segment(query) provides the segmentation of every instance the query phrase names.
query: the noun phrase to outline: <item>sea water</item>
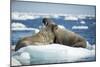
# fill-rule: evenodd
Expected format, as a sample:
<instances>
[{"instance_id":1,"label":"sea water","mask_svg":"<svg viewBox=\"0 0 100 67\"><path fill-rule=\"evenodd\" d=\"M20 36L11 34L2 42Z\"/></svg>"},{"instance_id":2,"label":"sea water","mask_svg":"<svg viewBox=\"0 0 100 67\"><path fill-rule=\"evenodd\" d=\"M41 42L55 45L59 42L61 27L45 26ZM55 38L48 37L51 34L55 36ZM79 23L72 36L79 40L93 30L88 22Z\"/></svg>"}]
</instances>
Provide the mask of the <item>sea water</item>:
<instances>
[{"instance_id":1,"label":"sea water","mask_svg":"<svg viewBox=\"0 0 100 67\"><path fill-rule=\"evenodd\" d=\"M55 23L63 26L68 29L77 33L84 37L85 37L86 40L91 44L95 44L96 42L96 22L95 18L90 19L88 18L76 20L65 20L63 19L65 18L61 17L57 19L52 19L56 22ZM15 45L17 41L21 38L28 36L34 35L35 34L35 30L11 30L11 41L12 45ZM12 24L14 21L14 23L18 22L23 24L27 26L28 27L37 28L38 30L40 25L41 27L42 23L42 18L37 18L39 19L29 20L12 20ZM86 29L82 28L84 29L78 29L80 28L76 29L72 29L73 26L88 26L88 28ZM81 23L81 21L84 21L84 23Z\"/></svg>"},{"instance_id":2,"label":"sea water","mask_svg":"<svg viewBox=\"0 0 100 67\"><path fill-rule=\"evenodd\" d=\"M25 65L38 64L55 63L71 62L88 61L93 61L97 60L94 58L96 58L95 53L96 35L96 22L95 18L89 19L88 18L76 20L65 20L63 19L65 18L61 17L57 19L52 19L56 22L55 23L61 26L63 27L61 28L66 28L79 34L84 37L87 41L89 46L93 48L92 49L84 48L78 48L66 46L59 44L54 44L43 46L32 46L24 47L17 51L18 52L13 52L12 55L12 59L13 57L12 61L13 65ZM14 44L15 46L18 41L19 40L24 37L30 36L35 34L39 32L36 32L42 24L42 18L37 18L39 19L29 20L12 20L12 23L18 23L23 24L28 28L35 28L37 29L30 30L26 29L28 30L12 30L11 28L11 43L12 47ZM73 26L88 26L88 28L79 28L73 29ZM17 64L16 62L17 60Z\"/></svg>"}]
</instances>

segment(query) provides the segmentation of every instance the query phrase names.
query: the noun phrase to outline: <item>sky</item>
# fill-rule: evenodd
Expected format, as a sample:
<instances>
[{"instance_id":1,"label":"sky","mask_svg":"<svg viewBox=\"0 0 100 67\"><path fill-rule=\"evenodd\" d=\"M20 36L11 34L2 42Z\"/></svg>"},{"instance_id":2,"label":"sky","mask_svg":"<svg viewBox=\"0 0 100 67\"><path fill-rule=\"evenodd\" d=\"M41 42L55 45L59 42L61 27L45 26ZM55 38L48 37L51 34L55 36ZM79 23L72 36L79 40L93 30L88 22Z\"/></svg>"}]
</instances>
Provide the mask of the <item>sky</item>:
<instances>
[{"instance_id":1,"label":"sky","mask_svg":"<svg viewBox=\"0 0 100 67\"><path fill-rule=\"evenodd\" d=\"M29 2L25 1L27 2L23 1L12 1L11 4L11 11L14 12L26 12L41 13L49 13L64 14L74 14L78 15L76 14L87 15L95 15L95 9L96 7L95 6L85 5L80 5L66 4L59 4L55 3L57 4L53 3L48 3L34 2Z\"/></svg>"}]
</instances>

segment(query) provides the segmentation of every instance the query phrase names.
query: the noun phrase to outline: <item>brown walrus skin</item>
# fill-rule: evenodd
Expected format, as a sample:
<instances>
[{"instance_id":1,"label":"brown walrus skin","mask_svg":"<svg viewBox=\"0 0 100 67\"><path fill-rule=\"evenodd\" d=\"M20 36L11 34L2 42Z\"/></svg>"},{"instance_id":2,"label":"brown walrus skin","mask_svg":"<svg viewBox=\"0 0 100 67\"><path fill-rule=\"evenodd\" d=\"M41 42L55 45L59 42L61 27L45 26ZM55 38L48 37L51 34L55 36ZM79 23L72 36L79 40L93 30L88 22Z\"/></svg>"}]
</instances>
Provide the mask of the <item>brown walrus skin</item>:
<instances>
[{"instance_id":1,"label":"brown walrus skin","mask_svg":"<svg viewBox=\"0 0 100 67\"><path fill-rule=\"evenodd\" d=\"M29 37L25 37L25 38L19 40L16 45L15 50L16 51L21 48L29 45L44 45L48 44L53 43L55 38L54 33L52 33L52 28L53 30L54 25L49 25L51 24L48 25L39 31L40 32L35 35Z\"/></svg>"},{"instance_id":2,"label":"brown walrus skin","mask_svg":"<svg viewBox=\"0 0 100 67\"><path fill-rule=\"evenodd\" d=\"M43 45L52 43L56 43L65 45L75 47L81 47L85 48L86 46L86 42L84 38L84 37L81 36L73 32L66 29L67 30L63 29L60 29L52 20L48 18L44 18L42 22L44 25L46 27L41 30L40 31L40 32L33 36L27 37L24 38L18 41L16 47L15 46L15 51L16 51L21 48L29 45L41 45L42 44Z\"/></svg>"},{"instance_id":3,"label":"brown walrus skin","mask_svg":"<svg viewBox=\"0 0 100 67\"><path fill-rule=\"evenodd\" d=\"M79 47L86 48L86 41L84 37L80 36L80 35L73 32L67 29L62 29L57 26L59 25L57 25L51 20L47 18L45 18L45 20L44 25L48 26L49 25L54 25L53 30L54 36L55 34L55 37L54 41L55 39L54 43L62 44L65 45L73 47Z\"/></svg>"}]
</instances>

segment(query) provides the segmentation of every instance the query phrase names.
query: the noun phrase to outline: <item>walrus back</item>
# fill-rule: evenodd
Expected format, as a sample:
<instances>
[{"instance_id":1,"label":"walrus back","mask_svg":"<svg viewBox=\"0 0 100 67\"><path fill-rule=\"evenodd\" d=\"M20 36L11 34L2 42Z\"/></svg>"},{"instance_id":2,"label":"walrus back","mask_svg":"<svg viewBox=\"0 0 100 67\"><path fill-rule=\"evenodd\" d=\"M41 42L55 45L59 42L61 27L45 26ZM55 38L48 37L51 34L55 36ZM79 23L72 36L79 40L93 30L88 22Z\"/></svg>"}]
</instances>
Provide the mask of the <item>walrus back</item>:
<instances>
[{"instance_id":1,"label":"walrus back","mask_svg":"<svg viewBox=\"0 0 100 67\"><path fill-rule=\"evenodd\" d=\"M36 34L29 37L25 37L25 38L19 40L16 45L15 50L16 51L23 47L30 45L46 45L52 43L53 43L54 35L52 32L44 28L45 29L43 29Z\"/></svg>"},{"instance_id":2,"label":"walrus back","mask_svg":"<svg viewBox=\"0 0 100 67\"><path fill-rule=\"evenodd\" d=\"M69 46L76 47L81 47L85 48L86 46L86 42L85 38L76 33L71 31L67 29L66 30L64 29L57 28L59 29L55 30L54 31L56 39L55 43L57 43Z\"/></svg>"}]
</instances>

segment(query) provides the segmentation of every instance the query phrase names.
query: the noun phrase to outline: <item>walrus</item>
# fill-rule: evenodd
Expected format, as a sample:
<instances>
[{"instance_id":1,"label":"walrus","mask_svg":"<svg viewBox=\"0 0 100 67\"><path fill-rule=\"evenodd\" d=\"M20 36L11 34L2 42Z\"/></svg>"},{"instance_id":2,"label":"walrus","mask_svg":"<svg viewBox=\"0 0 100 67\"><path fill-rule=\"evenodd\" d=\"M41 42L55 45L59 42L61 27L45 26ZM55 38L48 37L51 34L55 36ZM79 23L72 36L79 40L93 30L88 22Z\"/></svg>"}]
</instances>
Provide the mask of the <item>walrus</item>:
<instances>
[{"instance_id":1,"label":"walrus","mask_svg":"<svg viewBox=\"0 0 100 67\"><path fill-rule=\"evenodd\" d=\"M48 25L53 25L54 26L53 29L52 29L55 37L54 42L55 43L61 44L73 47L79 47L86 48L86 42L85 38L78 34L67 29L63 29L59 28L57 24L54 23L54 21L48 18L45 18L45 21L43 22L46 27L48 27Z\"/></svg>"},{"instance_id":2,"label":"walrus","mask_svg":"<svg viewBox=\"0 0 100 67\"><path fill-rule=\"evenodd\" d=\"M19 40L16 45L15 50L16 51L23 47L30 45L44 45L54 43L54 41L55 37L53 31L53 27L56 25L51 24L53 25L47 24L48 25L45 24L43 28L35 35L29 36L30 37L25 37ZM43 23L47 22L45 20L45 17L42 21L42 23ZM45 28L45 26L46 26L46 27Z\"/></svg>"}]
</instances>

